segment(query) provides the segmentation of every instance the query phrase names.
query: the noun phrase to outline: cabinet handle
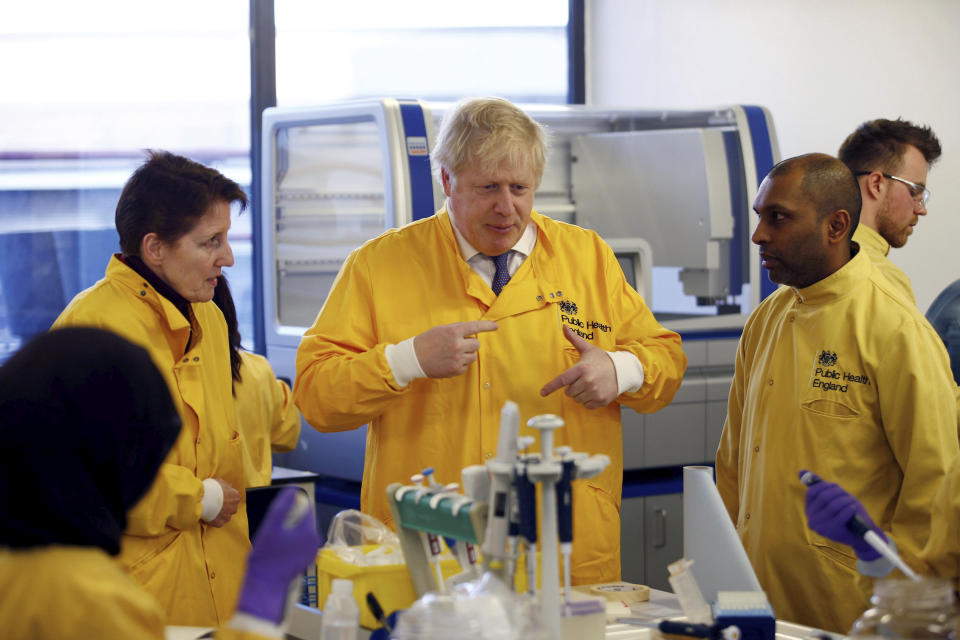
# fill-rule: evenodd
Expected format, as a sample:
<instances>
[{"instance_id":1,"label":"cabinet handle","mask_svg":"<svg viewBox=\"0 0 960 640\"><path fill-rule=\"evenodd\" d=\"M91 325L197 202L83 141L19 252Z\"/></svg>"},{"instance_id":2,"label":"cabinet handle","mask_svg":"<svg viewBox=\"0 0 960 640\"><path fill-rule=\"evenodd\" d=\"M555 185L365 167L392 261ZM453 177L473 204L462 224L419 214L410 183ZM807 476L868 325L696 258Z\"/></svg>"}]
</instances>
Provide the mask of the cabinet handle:
<instances>
[{"instance_id":1,"label":"cabinet handle","mask_svg":"<svg viewBox=\"0 0 960 640\"><path fill-rule=\"evenodd\" d=\"M656 520L656 527L657 535L653 546L656 548L661 548L666 546L666 523L667 513L665 508L657 508L654 512Z\"/></svg>"}]
</instances>

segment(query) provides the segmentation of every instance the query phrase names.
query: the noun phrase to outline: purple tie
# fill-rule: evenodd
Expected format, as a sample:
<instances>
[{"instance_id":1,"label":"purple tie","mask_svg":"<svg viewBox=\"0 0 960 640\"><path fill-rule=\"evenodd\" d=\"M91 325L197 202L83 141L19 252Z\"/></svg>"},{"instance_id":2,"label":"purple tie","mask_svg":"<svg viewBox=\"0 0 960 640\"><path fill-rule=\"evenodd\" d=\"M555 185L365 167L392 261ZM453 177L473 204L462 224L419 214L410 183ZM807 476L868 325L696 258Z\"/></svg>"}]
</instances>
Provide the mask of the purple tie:
<instances>
[{"instance_id":1,"label":"purple tie","mask_svg":"<svg viewBox=\"0 0 960 640\"><path fill-rule=\"evenodd\" d=\"M510 279L510 276L507 265L508 257L510 252L509 251L497 256L490 256L495 266L495 272L492 281L492 289L495 294L499 295L501 291Z\"/></svg>"}]
</instances>

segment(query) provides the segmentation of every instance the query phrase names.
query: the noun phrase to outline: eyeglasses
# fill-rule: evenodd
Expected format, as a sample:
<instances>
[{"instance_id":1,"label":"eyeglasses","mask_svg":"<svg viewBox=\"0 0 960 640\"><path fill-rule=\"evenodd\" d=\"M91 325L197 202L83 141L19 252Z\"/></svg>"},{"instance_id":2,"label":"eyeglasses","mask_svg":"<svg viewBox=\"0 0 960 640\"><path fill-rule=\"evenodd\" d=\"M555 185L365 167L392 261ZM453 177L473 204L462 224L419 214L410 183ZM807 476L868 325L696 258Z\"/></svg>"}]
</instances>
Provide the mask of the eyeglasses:
<instances>
[{"instance_id":1,"label":"eyeglasses","mask_svg":"<svg viewBox=\"0 0 960 640\"><path fill-rule=\"evenodd\" d=\"M914 201L921 202L925 207L929 200L932 193L922 184L917 183L892 175L885 173L880 173L883 177L900 182L908 186L910 194ZM873 172L867 171L862 171L854 174L856 176L868 175Z\"/></svg>"}]
</instances>

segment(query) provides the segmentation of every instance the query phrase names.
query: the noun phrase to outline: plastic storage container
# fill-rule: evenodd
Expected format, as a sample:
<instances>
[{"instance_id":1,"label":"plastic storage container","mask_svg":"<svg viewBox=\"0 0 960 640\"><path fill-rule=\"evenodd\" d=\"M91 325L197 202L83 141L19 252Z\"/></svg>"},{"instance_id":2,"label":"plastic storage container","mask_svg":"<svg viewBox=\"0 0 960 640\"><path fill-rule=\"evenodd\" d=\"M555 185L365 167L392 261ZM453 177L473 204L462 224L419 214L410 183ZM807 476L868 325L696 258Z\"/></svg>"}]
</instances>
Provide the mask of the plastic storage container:
<instances>
[{"instance_id":1,"label":"plastic storage container","mask_svg":"<svg viewBox=\"0 0 960 640\"><path fill-rule=\"evenodd\" d=\"M871 601L872 606L856 620L849 634L852 637L863 638L870 637L943 640L957 640L958 613L951 581L932 578L925 578L919 582L901 579L886 579L877 581Z\"/></svg>"},{"instance_id":2,"label":"plastic storage container","mask_svg":"<svg viewBox=\"0 0 960 640\"><path fill-rule=\"evenodd\" d=\"M359 607L354 597L352 580L336 579L332 583L332 591L326 599L323 608L321 640L356 640L359 628Z\"/></svg>"},{"instance_id":3,"label":"plastic storage container","mask_svg":"<svg viewBox=\"0 0 960 640\"><path fill-rule=\"evenodd\" d=\"M386 614L409 607L417 598L406 564L402 564L402 555L398 554L398 564L366 565L352 564L342 559L331 549L321 547L317 557L317 580L318 600L322 604L331 592L333 579L346 578L353 581L355 601L365 605L367 593L372 591ZM518 560L515 583L516 590L522 592L526 590L525 556L521 556ZM375 629L381 626L366 606L360 606L360 625L365 628ZM446 580L461 571L460 566L454 558L448 557L441 562L441 569ZM377 545L363 546L363 551L375 549Z\"/></svg>"}]
</instances>

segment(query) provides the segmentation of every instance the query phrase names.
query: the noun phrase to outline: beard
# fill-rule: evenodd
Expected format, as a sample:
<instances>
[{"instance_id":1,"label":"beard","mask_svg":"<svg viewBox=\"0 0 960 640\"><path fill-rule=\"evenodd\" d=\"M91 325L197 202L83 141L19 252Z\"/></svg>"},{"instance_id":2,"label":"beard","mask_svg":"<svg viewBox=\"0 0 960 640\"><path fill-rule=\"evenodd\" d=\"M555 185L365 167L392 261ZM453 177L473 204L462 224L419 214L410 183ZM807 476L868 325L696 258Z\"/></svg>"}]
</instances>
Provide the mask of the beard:
<instances>
[{"instance_id":1,"label":"beard","mask_svg":"<svg viewBox=\"0 0 960 640\"><path fill-rule=\"evenodd\" d=\"M896 222L891 212L891 204L888 197L883 203L877 214L877 232L894 248L899 248L905 245L909 236L909 225L900 224Z\"/></svg>"}]
</instances>

